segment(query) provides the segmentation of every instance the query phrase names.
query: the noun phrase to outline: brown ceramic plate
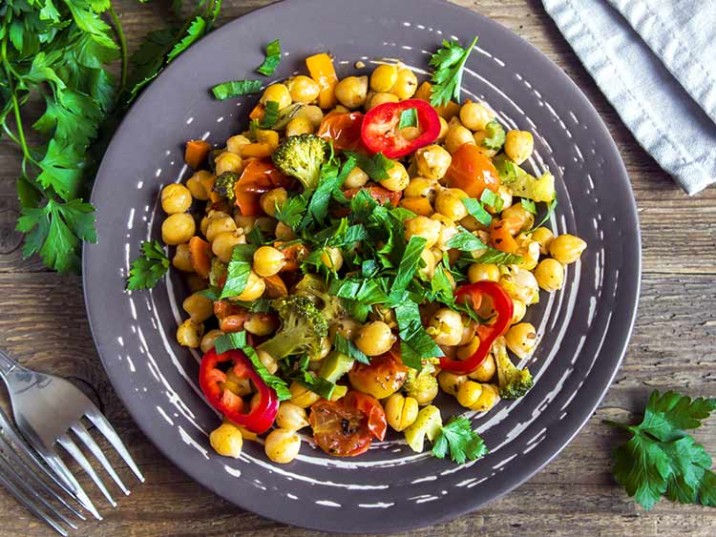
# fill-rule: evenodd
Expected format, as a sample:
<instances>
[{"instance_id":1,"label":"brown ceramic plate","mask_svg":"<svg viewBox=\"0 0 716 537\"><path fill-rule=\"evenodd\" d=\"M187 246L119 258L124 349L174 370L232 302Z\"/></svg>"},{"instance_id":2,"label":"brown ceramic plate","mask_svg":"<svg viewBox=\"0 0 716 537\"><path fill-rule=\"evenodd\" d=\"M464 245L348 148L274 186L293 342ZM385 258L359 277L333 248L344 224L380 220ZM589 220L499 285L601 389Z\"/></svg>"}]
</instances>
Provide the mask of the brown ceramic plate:
<instances>
[{"instance_id":1,"label":"brown ceramic plate","mask_svg":"<svg viewBox=\"0 0 716 537\"><path fill-rule=\"evenodd\" d=\"M474 509L518 486L550 461L579 430L598 405L620 365L634 320L640 277L640 242L635 204L625 169L612 139L592 106L566 75L534 48L493 21L461 8L434 0L296 0L279 3L242 17L211 34L174 62L144 93L123 122L105 156L91 198L97 209L98 244L84 246L84 273L87 308L97 348L114 387L143 431L179 468L221 496L243 508L286 523L328 531L381 532L404 530L445 520ZM265 43L279 37L286 54L273 80L304 70L303 58L312 53L328 50L335 58L340 77L355 72L354 61L363 59L368 73L374 60L396 58L424 73L430 55L445 38L457 37L464 43L479 35L478 49L470 56L463 84L464 97L486 100L498 113L503 124L535 132L534 171L548 167L557 177L559 206L550 224L558 233L571 232L584 238L590 246L578 263L569 266L565 288L531 308L528 319L538 327L541 341L529 364L537 383L524 399L502 403L484 417L472 416L491 451L485 459L460 466L410 451L396 434L356 459L330 458L305 441L298 459L285 467L268 462L260 445L247 442L240 460L218 457L209 447L206 433L219 423L216 415L206 404L197 385L198 355L175 343L176 327L182 316L179 306L186 290L174 276L151 291L126 293L124 287L130 261L138 255L141 240L159 237L163 216L156 203L161 186L187 178L181 152L185 140L205 136L217 145L244 127L253 99L245 98L220 102L211 99L209 87L229 79L253 78ZM445 416L459 411L453 400L440 400Z\"/></svg>"}]
</instances>

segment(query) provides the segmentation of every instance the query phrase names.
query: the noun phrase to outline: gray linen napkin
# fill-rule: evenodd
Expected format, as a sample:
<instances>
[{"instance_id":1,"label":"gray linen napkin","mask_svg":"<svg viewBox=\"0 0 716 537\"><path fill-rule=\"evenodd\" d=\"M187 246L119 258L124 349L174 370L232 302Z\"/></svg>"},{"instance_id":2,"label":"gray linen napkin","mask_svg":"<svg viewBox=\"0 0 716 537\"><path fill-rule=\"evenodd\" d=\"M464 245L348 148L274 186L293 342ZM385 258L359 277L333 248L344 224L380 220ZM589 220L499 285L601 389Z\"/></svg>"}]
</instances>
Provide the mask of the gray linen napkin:
<instances>
[{"instance_id":1,"label":"gray linen napkin","mask_svg":"<svg viewBox=\"0 0 716 537\"><path fill-rule=\"evenodd\" d=\"M716 181L716 0L542 0L546 9L607 98L639 142L688 194L694 194Z\"/></svg>"}]
</instances>

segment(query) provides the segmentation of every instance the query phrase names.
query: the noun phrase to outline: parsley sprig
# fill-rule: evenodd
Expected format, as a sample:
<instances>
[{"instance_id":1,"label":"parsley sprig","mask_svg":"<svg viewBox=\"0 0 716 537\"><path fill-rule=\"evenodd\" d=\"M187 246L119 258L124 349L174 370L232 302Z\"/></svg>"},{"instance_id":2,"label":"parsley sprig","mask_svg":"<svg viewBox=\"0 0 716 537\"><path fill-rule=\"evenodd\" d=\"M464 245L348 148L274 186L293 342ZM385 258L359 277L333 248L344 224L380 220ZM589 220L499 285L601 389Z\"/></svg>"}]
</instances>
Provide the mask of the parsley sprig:
<instances>
[{"instance_id":1,"label":"parsley sprig","mask_svg":"<svg viewBox=\"0 0 716 537\"><path fill-rule=\"evenodd\" d=\"M142 255L133 261L130 270L127 285L127 290L137 290L151 288L155 286L161 278L165 275L169 268L170 262L162 246L157 240L152 241L144 241L141 246Z\"/></svg>"},{"instance_id":2,"label":"parsley sprig","mask_svg":"<svg viewBox=\"0 0 716 537\"><path fill-rule=\"evenodd\" d=\"M641 423L632 426L607 420L608 424L627 431L631 436L628 442L613 451L613 469L614 477L638 503L649 511L663 496L679 503L694 503L716 508L716 474L711 470L712 458L686 431L698 428L716 407L716 398L691 398L672 391L661 394L656 389L650 396Z\"/></svg>"},{"instance_id":3,"label":"parsley sprig","mask_svg":"<svg viewBox=\"0 0 716 537\"><path fill-rule=\"evenodd\" d=\"M449 453L451 460L458 464L462 464L469 460L475 460L483 457L488 453L488 449L483 440L476 432L472 430L470 421L464 417L457 417L453 416L446 425L443 426L435 439L433 443L432 454L436 457L442 459Z\"/></svg>"},{"instance_id":4,"label":"parsley sprig","mask_svg":"<svg viewBox=\"0 0 716 537\"><path fill-rule=\"evenodd\" d=\"M458 41L451 41L443 40L442 46L431 57L429 63L434 70L431 80L433 84L430 102L433 106L444 106L452 100L459 102L462 79L465 64L478 39L477 35L467 48L463 48Z\"/></svg>"},{"instance_id":5,"label":"parsley sprig","mask_svg":"<svg viewBox=\"0 0 716 537\"><path fill-rule=\"evenodd\" d=\"M209 30L221 7L221 0L201 0L186 21L151 33L130 62L126 41L119 17L108 0L75 0L51 1L4 0L0 10L0 135L17 145L21 154L21 172L16 182L21 208L17 229L25 234L24 256L39 254L47 267L63 272L79 269L79 251L82 241L96 242L94 208L86 201L88 182L107 140L98 140L99 133L110 134L126 107L161 70ZM39 100L45 107L39 119L30 124L26 107ZM120 76L115 78L108 68L115 60L121 63ZM39 136L39 143L32 143L31 130Z\"/></svg>"}]
</instances>

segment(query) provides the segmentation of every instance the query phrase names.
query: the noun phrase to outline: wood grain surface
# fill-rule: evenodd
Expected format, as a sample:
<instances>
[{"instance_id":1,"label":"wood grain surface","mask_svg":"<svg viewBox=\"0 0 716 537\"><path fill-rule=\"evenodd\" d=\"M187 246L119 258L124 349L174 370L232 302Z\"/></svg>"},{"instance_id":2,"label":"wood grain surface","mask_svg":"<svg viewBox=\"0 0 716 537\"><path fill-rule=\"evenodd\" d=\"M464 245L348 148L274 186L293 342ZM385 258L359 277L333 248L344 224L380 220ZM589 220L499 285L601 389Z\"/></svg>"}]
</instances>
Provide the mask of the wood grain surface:
<instances>
[{"instance_id":1,"label":"wood grain surface","mask_svg":"<svg viewBox=\"0 0 716 537\"><path fill-rule=\"evenodd\" d=\"M632 502L611 478L609 453L623 438L601 423L604 418L626 419L643 406L652 387L680 389L694 395L716 395L716 289L713 282L716 271L716 190L711 188L693 198L688 198L638 145L579 62L537 0L457 0L459 4L494 19L532 43L556 63L579 85L604 119L626 163L638 203L643 239L643 284L636 327L623 367L598 411L561 455L523 486L474 513L445 524L410 533L417 536L624 536L716 536L716 510L661 502L649 514ZM23 260L19 251L20 237L13 229L18 210L14 184L19 162L17 150L4 140L0 141L0 298L0 345L26 365L75 378L98 400L145 472L147 483L133 486L132 496L120 498L117 510L103 506L104 522L85 522L74 535L108 537L308 536L315 532L288 527L242 511L200 487L170 463L144 437L127 414L107 380L91 341L79 278L46 272L37 259ZM168 1L145 5L133 0L114 0L133 48L148 30L160 27L169 15ZM0 536L47 537L54 534L0 490ZM270 2L263 0L224 0L222 23ZM710 452L716 452L716 422L698 432L698 437Z\"/></svg>"}]
</instances>

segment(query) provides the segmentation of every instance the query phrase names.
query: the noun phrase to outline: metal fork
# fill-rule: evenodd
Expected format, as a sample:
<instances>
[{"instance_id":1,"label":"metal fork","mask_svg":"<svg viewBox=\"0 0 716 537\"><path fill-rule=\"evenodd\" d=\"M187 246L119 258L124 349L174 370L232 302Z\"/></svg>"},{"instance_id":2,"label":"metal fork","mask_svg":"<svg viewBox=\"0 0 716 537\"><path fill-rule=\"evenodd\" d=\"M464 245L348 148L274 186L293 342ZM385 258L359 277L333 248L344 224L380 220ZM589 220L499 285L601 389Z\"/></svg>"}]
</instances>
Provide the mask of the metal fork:
<instances>
[{"instance_id":1,"label":"metal fork","mask_svg":"<svg viewBox=\"0 0 716 537\"><path fill-rule=\"evenodd\" d=\"M55 448L57 443L86 472L114 508L117 504L73 438L77 437L87 450L95 457L125 495L130 493L98 445L82 422L85 417L107 439L140 481L145 482L142 474L114 429L92 401L80 390L68 381L57 376L33 371L24 367L0 350L0 375L6 383L10 395L14 417L18 428L28 442L83 506L98 520L102 518L84 490L58 454Z\"/></svg>"},{"instance_id":2,"label":"metal fork","mask_svg":"<svg viewBox=\"0 0 716 537\"><path fill-rule=\"evenodd\" d=\"M64 499L62 492L71 498L71 493L57 477L44 466L26 443L18 436L4 412L0 408L0 484L5 488L27 509L63 536L69 535L65 527L77 529L76 525L63 514L52 502L58 503L81 520L86 520L84 515Z\"/></svg>"}]
</instances>

